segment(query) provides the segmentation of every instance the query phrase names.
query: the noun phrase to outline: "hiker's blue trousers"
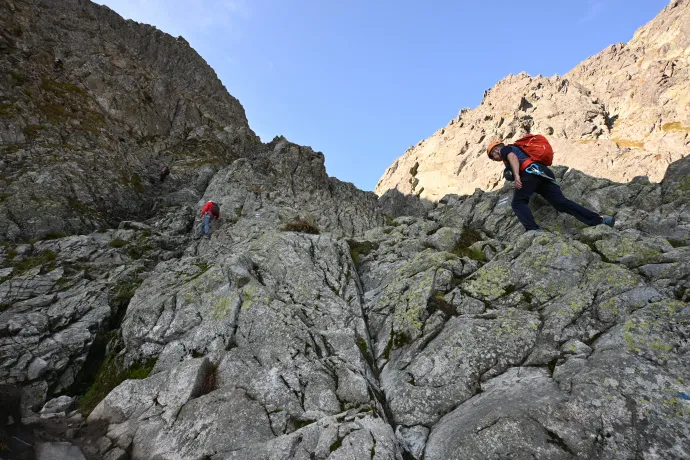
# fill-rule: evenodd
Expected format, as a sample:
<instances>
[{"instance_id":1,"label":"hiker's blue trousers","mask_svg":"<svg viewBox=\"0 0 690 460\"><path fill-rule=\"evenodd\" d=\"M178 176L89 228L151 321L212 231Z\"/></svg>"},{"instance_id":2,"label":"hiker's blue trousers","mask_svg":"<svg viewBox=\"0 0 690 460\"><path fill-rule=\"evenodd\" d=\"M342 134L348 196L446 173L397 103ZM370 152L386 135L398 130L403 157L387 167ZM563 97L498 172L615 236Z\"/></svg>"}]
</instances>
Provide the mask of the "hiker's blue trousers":
<instances>
[{"instance_id":1,"label":"hiker's blue trousers","mask_svg":"<svg viewBox=\"0 0 690 460\"><path fill-rule=\"evenodd\" d=\"M202 220L202 224L200 228L200 236L204 235L209 236L210 234L210 229L209 225L210 223L211 215L212 214L208 213L203 216Z\"/></svg>"},{"instance_id":2,"label":"hiker's blue trousers","mask_svg":"<svg viewBox=\"0 0 690 460\"><path fill-rule=\"evenodd\" d=\"M520 177L522 184L522 189L515 189L511 206L517 217L526 230L535 230L540 228L535 221L528 204L532 195L536 192L549 202L557 211L569 214L585 224L591 226L602 224L602 218L599 214L584 207L566 198L563 194L559 186L545 178L532 174L521 172ZM545 173L551 177L555 177L552 171L547 167L540 165L540 167Z\"/></svg>"}]
</instances>

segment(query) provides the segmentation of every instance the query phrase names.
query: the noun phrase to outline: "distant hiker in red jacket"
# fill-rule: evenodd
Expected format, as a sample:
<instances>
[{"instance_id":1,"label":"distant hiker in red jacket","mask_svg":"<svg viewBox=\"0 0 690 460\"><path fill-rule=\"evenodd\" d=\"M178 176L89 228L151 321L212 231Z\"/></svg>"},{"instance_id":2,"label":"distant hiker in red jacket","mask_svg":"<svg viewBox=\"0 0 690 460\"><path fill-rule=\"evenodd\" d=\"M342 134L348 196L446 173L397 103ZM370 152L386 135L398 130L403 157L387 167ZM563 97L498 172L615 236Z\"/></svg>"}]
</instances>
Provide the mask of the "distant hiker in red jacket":
<instances>
[{"instance_id":1,"label":"distant hiker in red jacket","mask_svg":"<svg viewBox=\"0 0 690 460\"><path fill-rule=\"evenodd\" d=\"M540 135L528 135L511 144L506 145L502 142L492 142L488 147L487 152L490 159L496 161L503 161L505 165L504 177L510 181L514 181L515 189L511 205L518 219L527 231L531 230L542 231L535 221L528 204L532 194L536 192L548 201L557 211L569 214L587 225L592 226L603 224L613 227L615 222L613 217L600 215L566 198L563 194L553 172L547 166L551 165L553 157L553 150L544 136Z\"/></svg>"},{"instance_id":2,"label":"distant hiker in red jacket","mask_svg":"<svg viewBox=\"0 0 690 460\"><path fill-rule=\"evenodd\" d=\"M210 199L205 205L202 210L200 214L202 221L199 232L200 237L205 235L208 238L210 238L210 229L209 225L211 218L216 220L220 219L219 206L217 203Z\"/></svg>"},{"instance_id":3,"label":"distant hiker in red jacket","mask_svg":"<svg viewBox=\"0 0 690 460\"><path fill-rule=\"evenodd\" d=\"M160 182L163 183L167 176L170 175L170 171L168 167L166 165L162 170L160 176Z\"/></svg>"}]
</instances>

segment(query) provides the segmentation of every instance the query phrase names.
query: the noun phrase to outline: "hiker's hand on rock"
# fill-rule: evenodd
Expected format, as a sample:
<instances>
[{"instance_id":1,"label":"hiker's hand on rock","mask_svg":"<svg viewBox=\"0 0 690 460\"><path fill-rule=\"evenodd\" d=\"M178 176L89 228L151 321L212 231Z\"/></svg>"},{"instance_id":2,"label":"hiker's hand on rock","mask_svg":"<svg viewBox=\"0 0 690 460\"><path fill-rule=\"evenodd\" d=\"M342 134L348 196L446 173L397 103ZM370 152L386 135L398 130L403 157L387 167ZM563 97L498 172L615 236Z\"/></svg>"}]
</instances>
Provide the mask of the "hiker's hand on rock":
<instances>
[{"instance_id":1,"label":"hiker's hand on rock","mask_svg":"<svg viewBox=\"0 0 690 460\"><path fill-rule=\"evenodd\" d=\"M520 188L521 190L522 186L521 179L518 177L516 177L514 183L515 188L519 190Z\"/></svg>"}]
</instances>

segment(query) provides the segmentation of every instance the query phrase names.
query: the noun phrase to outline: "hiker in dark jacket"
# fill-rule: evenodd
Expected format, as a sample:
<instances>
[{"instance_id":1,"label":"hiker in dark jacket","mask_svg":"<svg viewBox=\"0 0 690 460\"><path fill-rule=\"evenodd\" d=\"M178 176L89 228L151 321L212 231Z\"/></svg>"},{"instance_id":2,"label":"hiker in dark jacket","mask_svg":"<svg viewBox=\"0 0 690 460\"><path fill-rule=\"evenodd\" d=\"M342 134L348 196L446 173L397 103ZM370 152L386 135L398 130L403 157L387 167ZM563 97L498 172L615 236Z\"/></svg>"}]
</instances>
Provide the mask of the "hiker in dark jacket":
<instances>
[{"instance_id":1,"label":"hiker in dark jacket","mask_svg":"<svg viewBox=\"0 0 690 460\"><path fill-rule=\"evenodd\" d=\"M212 218L216 220L220 219L219 205L212 200L211 200L206 203L201 212L200 215L202 222L199 231L200 237L205 235L208 238L210 238L210 227L209 225Z\"/></svg>"},{"instance_id":2,"label":"hiker in dark jacket","mask_svg":"<svg viewBox=\"0 0 690 460\"><path fill-rule=\"evenodd\" d=\"M508 180L514 180L515 190L511 205L518 219L527 231L531 230L542 231L534 219L528 204L532 194L536 192L548 201L557 211L569 214L585 224L591 226L603 224L613 227L615 222L613 217L600 215L566 198L563 194L553 172L545 165L533 160L519 147L515 145L506 145L501 142L494 142L489 145L487 152L490 159L496 161L503 161L506 166L504 177ZM541 137L545 143L546 138Z\"/></svg>"},{"instance_id":3,"label":"hiker in dark jacket","mask_svg":"<svg viewBox=\"0 0 690 460\"><path fill-rule=\"evenodd\" d=\"M165 179L169 174L170 176L170 171L168 167L166 165L162 170L160 176L160 182L163 183Z\"/></svg>"}]
</instances>

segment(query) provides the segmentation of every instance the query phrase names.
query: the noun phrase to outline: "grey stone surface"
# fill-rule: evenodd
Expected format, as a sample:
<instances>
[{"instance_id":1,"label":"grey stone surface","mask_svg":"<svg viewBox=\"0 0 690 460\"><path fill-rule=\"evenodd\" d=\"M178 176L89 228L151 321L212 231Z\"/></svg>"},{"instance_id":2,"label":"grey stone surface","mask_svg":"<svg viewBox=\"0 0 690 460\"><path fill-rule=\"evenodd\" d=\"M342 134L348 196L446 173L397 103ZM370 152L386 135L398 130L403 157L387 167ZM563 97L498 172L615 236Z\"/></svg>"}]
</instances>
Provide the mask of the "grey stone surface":
<instances>
[{"instance_id":1,"label":"grey stone surface","mask_svg":"<svg viewBox=\"0 0 690 460\"><path fill-rule=\"evenodd\" d=\"M85 458L78 447L64 442L47 442L37 444L35 451L36 451L36 460L85 460Z\"/></svg>"},{"instance_id":2,"label":"grey stone surface","mask_svg":"<svg viewBox=\"0 0 690 460\"><path fill-rule=\"evenodd\" d=\"M76 401L76 398L65 395L63 395L46 402L46 403L41 410L41 414L60 413L69 413L73 407Z\"/></svg>"},{"instance_id":3,"label":"grey stone surface","mask_svg":"<svg viewBox=\"0 0 690 460\"><path fill-rule=\"evenodd\" d=\"M586 228L536 198L531 205L545 233L523 232L510 207L510 188L444 198L435 206L410 196L382 200L326 175L323 154L278 137L262 145L249 130L242 110L184 41L120 18L105 8L74 0L63 2L75 25L52 16L49 1L3 2L0 42L15 60L0 53L1 67L36 71L24 87L10 88L14 94L48 81L33 100L19 103L42 126L28 143L26 121L3 117L0 132L20 145L1 160L12 178L0 208L0 232L9 243L0 246L0 384L9 384L8 407L36 434L35 442L70 439L70 444L35 444L95 459L261 459L272 460L537 458L542 459L684 459L690 456L688 424L690 224L689 158L671 164L661 185L638 179L624 185L555 167L567 196L595 209L616 214L617 226ZM49 122L39 105L49 102L75 103L74 109L107 113L108 126L65 133L64 120ZM193 238L198 209L210 198L220 203L221 216L210 239ZM19 159L47 158L64 153L64 166L50 176L17 167ZM142 179L143 193L132 175L162 161L174 161L173 173L163 185ZM64 56L65 69L54 74L39 28L71 52ZM102 174L102 187L94 190L92 171L82 172L93 158L109 159L128 158ZM16 215L24 192L43 197L36 218ZM70 183L67 201L80 210L78 217L65 211L65 202L45 200ZM169 81L159 76L173 59L181 70ZM7 36L7 17L27 33ZM112 88L102 81L106 72L112 74ZM156 62L138 63L137 56L152 58ZM19 237L48 237L17 243ZM127 87L126 98L111 98ZM31 44L35 56L21 54ZM84 400L96 406L88 415ZM75 404L88 418L72 412ZM161 84L146 80L147 71Z\"/></svg>"}]
</instances>

